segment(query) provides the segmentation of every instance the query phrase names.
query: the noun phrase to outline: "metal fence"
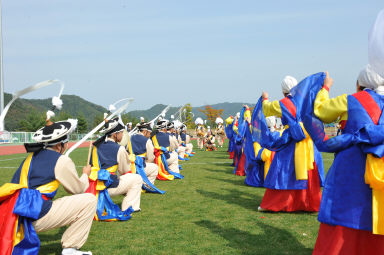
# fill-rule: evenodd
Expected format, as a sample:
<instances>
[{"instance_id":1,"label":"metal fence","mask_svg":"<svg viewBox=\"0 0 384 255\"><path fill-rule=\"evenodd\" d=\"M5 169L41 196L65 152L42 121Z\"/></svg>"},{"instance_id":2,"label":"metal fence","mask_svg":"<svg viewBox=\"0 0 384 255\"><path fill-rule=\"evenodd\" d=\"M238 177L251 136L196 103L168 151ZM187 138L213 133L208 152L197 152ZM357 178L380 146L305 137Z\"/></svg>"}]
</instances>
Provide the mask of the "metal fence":
<instances>
[{"instance_id":1,"label":"metal fence","mask_svg":"<svg viewBox=\"0 0 384 255\"><path fill-rule=\"evenodd\" d=\"M33 143L32 136L34 132L13 132L3 131L1 132L0 133L0 144L9 143L7 144L12 144L12 143L16 144L29 143ZM73 141L77 141L81 139L86 135L84 134L72 133L70 136L70 140ZM96 137L95 135L88 139L95 139Z\"/></svg>"}]
</instances>

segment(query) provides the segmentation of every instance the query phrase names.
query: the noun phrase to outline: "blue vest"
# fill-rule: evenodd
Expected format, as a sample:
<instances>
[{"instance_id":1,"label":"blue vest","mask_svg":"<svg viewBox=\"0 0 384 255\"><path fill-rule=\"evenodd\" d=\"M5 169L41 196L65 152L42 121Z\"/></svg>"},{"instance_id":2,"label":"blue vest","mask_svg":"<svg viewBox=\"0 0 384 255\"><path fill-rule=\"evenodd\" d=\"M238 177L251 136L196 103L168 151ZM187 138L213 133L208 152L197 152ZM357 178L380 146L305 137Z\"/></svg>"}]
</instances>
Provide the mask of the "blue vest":
<instances>
[{"instance_id":1,"label":"blue vest","mask_svg":"<svg viewBox=\"0 0 384 255\"><path fill-rule=\"evenodd\" d=\"M55 151L49 150L43 150L37 153L35 153L31 163L31 167L29 171L28 180L28 187L31 189L35 189L41 186L56 180L54 171L57 161L61 154ZM50 209L52 205L52 200L43 200L42 210L41 211L39 217L40 218L47 214ZM24 160L14 175L11 181L13 183L19 183L21 170ZM55 191L50 197L54 197L56 193Z\"/></svg>"},{"instance_id":2,"label":"blue vest","mask_svg":"<svg viewBox=\"0 0 384 255\"><path fill-rule=\"evenodd\" d=\"M184 142L185 144L186 140L187 137L185 133L180 133L180 137L183 143Z\"/></svg>"},{"instance_id":3,"label":"blue vest","mask_svg":"<svg viewBox=\"0 0 384 255\"><path fill-rule=\"evenodd\" d=\"M327 224L343 226L356 229L372 231L372 190L365 182L364 174L365 174L366 155L362 150L360 145L354 145L335 154L335 159L327 174L325 186L323 190L322 198L318 217L319 221ZM354 133L365 125L374 123L367 112L355 97L351 95L347 97L348 107L348 118L343 133L350 134ZM379 95L372 91L366 90L372 97L383 112L384 106L384 97Z\"/></svg>"},{"instance_id":4,"label":"blue vest","mask_svg":"<svg viewBox=\"0 0 384 255\"><path fill-rule=\"evenodd\" d=\"M138 155L146 153L146 144L148 140L148 138L142 135L133 135L131 138L131 142L133 153L136 155Z\"/></svg>"},{"instance_id":5,"label":"blue vest","mask_svg":"<svg viewBox=\"0 0 384 255\"><path fill-rule=\"evenodd\" d=\"M98 155L101 169L106 169L110 167L118 164L117 160L117 156L120 145L114 142L110 141L106 141L106 142L101 143L98 148ZM92 159L91 157L91 161L92 163Z\"/></svg>"},{"instance_id":6,"label":"blue vest","mask_svg":"<svg viewBox=\"0 0 384 255\"><path fill-rule=\"evenodd\" d=\"M170 137L168 133L167 133L160 132L156 134L156 136L159 146L164 147L169 147L170 145ZM167 159L171 158L170 157L169 153L164 153L164 154L166 158Z\"/></svg>"},{"instance_id":7,"label":"blue vest","mask_svg":"<svg viewBox=\"0 0 384 255\"><path fill-rule=\"evenodd\" d=\"M160 133L156 134L156 137L159 144L159 146L165 147L169 147L170 145L170 138L168 133L158 132Z\"/></svg>"}]
</instances>

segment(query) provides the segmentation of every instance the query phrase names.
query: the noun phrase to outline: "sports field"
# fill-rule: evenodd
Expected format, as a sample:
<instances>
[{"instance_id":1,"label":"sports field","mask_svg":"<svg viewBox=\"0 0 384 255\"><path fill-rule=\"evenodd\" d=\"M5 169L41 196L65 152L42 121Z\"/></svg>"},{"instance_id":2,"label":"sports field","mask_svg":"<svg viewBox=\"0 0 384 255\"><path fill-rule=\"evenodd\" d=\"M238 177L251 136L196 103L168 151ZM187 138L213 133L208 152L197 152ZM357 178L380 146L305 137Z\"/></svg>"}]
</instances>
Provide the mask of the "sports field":
<instances>
[{"instance_id":1,"label":"sports field","mask_svg":"<svg viewBox=\"0 0 384 255\"><path fill-rule=\"evenodd\" d=\"M133 214L132 220L124 222L94 222L88 240L81 250L90 250L95 254L106 254L110 255L121 254L311 254L316 240L319 224L317 220L317 213L262 213L257 211L265 189L244 186L244 178L232 174L233 167L224 147L215 152L196 151L196 155L189 161L182 163L185 179L168 182L164 181L157 181L156 185L167 192L163 195L144 193L141 199L141 212ZM61 254L60 238L66 228L61 228L39 234L42 246L39 254ZM16 154L0 157L0 185L9 181L26 154ZM80 148L70 155L78 167L79 173L86 161L88 148ZM327 171L333 159L333 154L324 154L324 164ZM67 193L60 187L57 197L65 196ZM114 198L115 202L120 203L123 196Z\"/></svg>"}]
</instances>

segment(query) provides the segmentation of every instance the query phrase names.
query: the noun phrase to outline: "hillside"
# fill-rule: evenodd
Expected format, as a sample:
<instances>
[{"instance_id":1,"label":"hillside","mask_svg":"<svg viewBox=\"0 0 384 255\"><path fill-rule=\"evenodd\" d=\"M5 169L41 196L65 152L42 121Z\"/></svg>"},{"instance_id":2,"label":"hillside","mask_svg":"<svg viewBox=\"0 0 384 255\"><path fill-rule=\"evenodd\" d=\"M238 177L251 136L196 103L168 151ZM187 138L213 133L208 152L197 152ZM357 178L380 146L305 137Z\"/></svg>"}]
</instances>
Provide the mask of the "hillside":
<instances>
[{"instance_id":1,"label":"hillside","mask_svg":"<svg viewBox=\"0 0 384 255\"><path fill-rule=\"evenodd\" d=\"M215 109L222 109L224 110L222 116L224 118L228 117L226 116L234 115L241 110L241 109L245 103L232 103L226 102L224 103L214 104L210 105ZM146 119L151 119L158 115L158 114L167 106L162 104L159 104L155 105L149 109L145 110L138 110L129 112L130 115L134 117L138 118L142 116ZM201 106L197 107L192 107L192 114L193 112L195 118L200 117L205 118L205 115L198 110L200 109L204 109L204 106ZM180 106L176 107L171 107L167 113L167 118L171 117L169 116L173 114L174 114L179 110ZM256 105L254 104L246 104L250 107L254 107Z\"/></svg>"},{"instance_id":2,"label":"hillside","mask_svg":"<svg viewBox=\"0 0 384 255\"><path fill-rule=\"evenodd\" d=\"M20 121L28 119L29 116L39 114L43 115L47 110L51 108L51 98L47 99L26 99L20 98L13 103L5 119L5 129L11 131L17 131L21 130ZM82 114L86 119L89 129L94 126L94 122L95 116L99 120L107 110L103 107L88 101L76 95L62 95L63 105L63 109L61 110L61 114L68 115L75 118ZM161 112L167 105L157 104L146 110L139 110L128 112L129 115L136 118L143 116L147 120L151 120ZM215 109L223 109L224 111L221 117L225 118L230 115L232 115L241 110L243 103L232 103L226 102L210 105ZM203 109L204 105L199 107L191 107L195 118L199 117L206 118L198 109ZM170 118L170 114L175 114L180 107L171 107L167 114L166 118ZM5 106L11 99L11 94L5 93ZM255 104L247 104L252 108Z\"/></svg>"},{"instance_id":3,"label":"hillside","mask_svg":"<svg viewBox=\"0 0 384 255\"><path fill-rule=\"evenodd\" d=\"M5 129L11 131L16 131L20 129L19 124L20 120L26 119L29 115L37 113L44 113L52 107L51 98L47 99L26 99L20 98L15 101L10 108L5 119ZM101 116L107 110L103 107L90 102L85 100L78 96L74 95L63 95L61 98L63 102L63 108L61 111L66 113L76 118L79 114L83 114L83 115L87 121L88 126L92 126L93 121L96 115ZM12 98L11 94L6 93L4 94L5 100L5 106Z\"/></svg>"}]
</instances>

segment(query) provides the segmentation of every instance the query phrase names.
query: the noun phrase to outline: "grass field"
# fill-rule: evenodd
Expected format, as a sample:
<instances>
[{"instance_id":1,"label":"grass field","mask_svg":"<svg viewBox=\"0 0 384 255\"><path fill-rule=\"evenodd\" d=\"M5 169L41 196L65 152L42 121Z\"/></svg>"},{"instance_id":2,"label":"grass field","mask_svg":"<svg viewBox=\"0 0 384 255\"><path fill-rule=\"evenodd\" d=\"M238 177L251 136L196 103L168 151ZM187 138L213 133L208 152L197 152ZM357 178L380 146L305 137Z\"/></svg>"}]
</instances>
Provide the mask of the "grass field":
<instances>
[{"instance_id":1,"label":"grass field","mask_svg":"<svg viewBox=\"0 0 384 255\"><path fill-rule=\"evenodd\" d=\"M156 185L167 192L163 195L144 193L141 198L141 212L133 214L132 220L124 222L94 222L88 240L82 250L90 250L95 254L106 254L110 255L121 254L311 254L317 236L319 224L317 220L317 213L263 213L256 211L264 194L264 189L244 186L244 177L232 175L233 167L224 147L216 152L208 152L196 151L196 155L189 162L182 162L184 179L170 182L157 181ZM41 245L40 254L61 254L61 247L60 240L65 228L60 228L39 234ZM26 154L17 154L0 157L0 185L9 181ZM81 148L72 153L71 157L78 166L84 166L87 156L87 148ZM324 154L324 163L327 171L334 157L329 154ZM57 197L66 196L65 191L60 187ZM122 196L113 198L116 203L122 202Z\"/></svg>"}]
</instances>

